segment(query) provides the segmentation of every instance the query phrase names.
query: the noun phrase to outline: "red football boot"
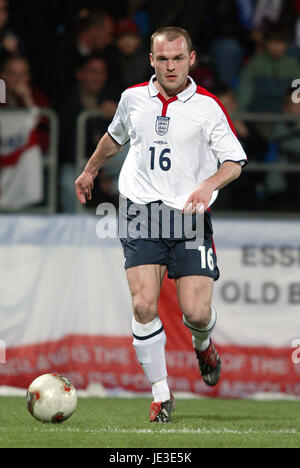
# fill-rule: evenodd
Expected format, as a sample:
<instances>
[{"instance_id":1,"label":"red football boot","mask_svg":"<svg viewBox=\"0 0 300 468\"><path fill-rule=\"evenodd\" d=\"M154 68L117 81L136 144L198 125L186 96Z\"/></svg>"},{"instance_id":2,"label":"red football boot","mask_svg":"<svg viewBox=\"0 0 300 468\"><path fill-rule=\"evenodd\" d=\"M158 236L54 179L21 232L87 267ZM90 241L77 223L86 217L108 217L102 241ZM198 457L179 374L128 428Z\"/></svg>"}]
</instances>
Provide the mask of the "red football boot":
<instances>
[{"instance_id":1,"label":"red football boot","mask_svg":"<svg viewBox=\"0 0 300 468\"><path fill-rule=\"evenodd\" d=\"M172 411L175 411L175 407L174 398L172 392L170 392L171 397L170 400L168 400L164 402L152 402L150 409L150 422L167 423L171 422L171 415Z\"/></svg>"},{"instance_id":2,"label":"red football boot","mask_svg":"<svg viewBox=\"0 0 300 468\"><path fill-rule=\"evenodd\" d=\"M221 360L217 351L214 345L211 341L208 349L202 352L196 349L196 354L199 364L200 371L204 381L208 386L214 386L218 384L220 378L221 372Z\"/></svg>"}]
</instances>

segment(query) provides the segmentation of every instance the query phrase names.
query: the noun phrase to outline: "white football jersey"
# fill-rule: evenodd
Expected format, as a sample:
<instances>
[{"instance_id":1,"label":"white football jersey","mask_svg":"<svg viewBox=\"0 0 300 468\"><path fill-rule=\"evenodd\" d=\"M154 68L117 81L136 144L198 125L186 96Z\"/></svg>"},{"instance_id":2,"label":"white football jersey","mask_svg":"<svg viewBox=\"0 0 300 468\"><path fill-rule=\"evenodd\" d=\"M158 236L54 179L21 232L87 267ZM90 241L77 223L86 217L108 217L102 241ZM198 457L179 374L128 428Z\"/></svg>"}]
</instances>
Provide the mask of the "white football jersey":
<instances>
[{"instance_id":1,"label":"white football jersey","mask_svg":"<svg viewBox=\"0 0 300 468\"><path fill-rule=\"evenodd\" d=\"M247 156L238 140L232 123L221 102L214 96L199 86L189 77L190 85L182 92L167 101L154 86L155 74L148 83L143 83L128 89L123 93L113 120L108 129L109 136L121 146L130 141L130 148L119 177L119 193L136 203L144 204L160 200L172 208L182 209L192 192L205 180L216 173L220 164L229 161L239 162L243 167L247 162ZM217 197L219 191L215 191L210 202L210 206Z\"/></svg>"}]
</instances>

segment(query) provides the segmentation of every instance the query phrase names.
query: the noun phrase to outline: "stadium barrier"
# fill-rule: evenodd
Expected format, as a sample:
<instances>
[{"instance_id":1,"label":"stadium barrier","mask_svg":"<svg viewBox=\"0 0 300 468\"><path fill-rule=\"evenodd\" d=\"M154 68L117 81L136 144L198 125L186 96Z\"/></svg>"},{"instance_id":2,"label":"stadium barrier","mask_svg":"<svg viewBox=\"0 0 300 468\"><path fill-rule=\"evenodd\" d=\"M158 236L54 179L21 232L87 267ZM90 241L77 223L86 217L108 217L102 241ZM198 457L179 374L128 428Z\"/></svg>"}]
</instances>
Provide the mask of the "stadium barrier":
<instances>
[{"instance_id":1,"label":"stadium barrier","mask_svg":"<svg viewBox=\"0 0 300 468\"><path fill-rule=\"evenodd\" d=\"M58 151L59 121L56 113L50 109L39 109L40 115L48 118L50 123L49 136L49 148L48 153L43 155L43 165L48 174L46 186L46 199L43 205L22 210L31 213L41 213L54 214L57 210L57 191ZM77 119L76 144L76 169L78 176L84 167L90 155L86 154L86 147L87 137L86 130L88 119L103 117L101 110L89 110L81 113ZM233 118L246 122L266 124L265 123L277 124L284 122L299 122L299 116L280 114L237 113ZM300 164L294 163L283 163L277 162L259 163L250 161L245 170L251 172L274 173L300 173ZM111 175L116 178L128 151L129 146L127 145L122 152L107 163L106 168ZM81 214L89 212L90 210L78 202L76 208L77 213ZM282 217L283 213L273 213L270 215ZM1 113L13 113L13 110L2 110ZM260 216L269 216L270 213L260 212ZM245 213L241 214L245 217L250 213ZM231 216L233 213L226 213L226 216Z\"/></svg>"},{"instance_id":2,"label":"stadium barrier","mask_svg":"<svg viewBox=\"0 0 300 468\"><path fill-rule=\"evenodd\" d=\"M151 389L138 363L133 349L131 328L132 306L125 273L123 255L118 239L101 239L97 237L99 218L92 216L13 216L0 216L0 341L6 345L6 364L0 364L0 385L25 388L37 375L55 371L67 375L79 389L85 389L92 385L100 384L114 394L121 390L136 392L147 392ZM194 353L190 333L184 327L175 289L175 282L166 278L163 284L159 306L159 312L167 334L166 353L170 384L174 392L190 392L202 396L243 398L264 395L300 396L299 321L300 292L299 269L300 262L299 221L218 220L214 222L215 240L221 277L215 286L213 302L218 312L218 322L214 338L222 356L223 366L222 379L216 388L208 388L201 380Z\"/></svg>"},{"instance_id":3,"label":"stadium barrier","mask_svg":"<svg viewBox=\"0 0 300 468\"><path fill-rule=\"evenodd\" d=\"M44 174L45 190L44 189L45 197L44 201L39 206L31 206L22 210L22 212L41 214L54 214L57 210L57 182L58 160L58 149L59 127L58 115L53 110L46 108L37 108L38 110L39 117L46 117L49 121L49 146L47 153L42 155L42 163L46 177ZM1 109L1 115L16 115L21 111ZM29 114L30 111L22 110L24 114ZM16 142L19 137L17 135Z\"/></svg>"}]
</instances>

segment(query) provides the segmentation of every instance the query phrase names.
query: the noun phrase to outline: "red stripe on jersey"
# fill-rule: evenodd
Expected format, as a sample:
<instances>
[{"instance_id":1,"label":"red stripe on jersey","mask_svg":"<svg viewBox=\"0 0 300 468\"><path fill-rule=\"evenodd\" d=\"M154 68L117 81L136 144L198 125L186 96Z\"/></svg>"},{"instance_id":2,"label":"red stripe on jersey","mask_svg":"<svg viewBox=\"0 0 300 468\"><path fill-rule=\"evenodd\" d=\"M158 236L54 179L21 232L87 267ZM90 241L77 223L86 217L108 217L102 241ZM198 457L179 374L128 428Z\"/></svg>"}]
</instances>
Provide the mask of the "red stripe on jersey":
<instances>
[{"instance_id":1,"label":"red stripe on jersey","mask_svg":"<svg viewBox=\"0 0 300 468\"><path fill-rule=\"evenodd\" d=\"M7 167L15 166L18 162L18 161L24 152L33 147L38 145L37 129L33 129L29 137L27 142L23 147L19 148L15 151L10 154L6 155L0 155L0 168Z\"/></svg>"},{"instance_id":2,"label":"red stripe on jersey","mask_svg":"<svg viewBox=\"0 0 300 468\"><path fill-rule=\"evenodd\" d=\"M126 89L130 89L134 88L147 86L149 85L149 81L147 82L145 82L131 86L128 88Z\"/></svg>"},{"instance_id":3,"label":"red stripe on jersey","mask_svg":"<svg viewBox=\"0 0 300 468\"><path fill-rule=\"evenodd\" d=\"M229 126L237 138L238 136L236 130L231 119L228 114L226 109L221 101L217 97L206 90L206 89L199 86L197 86L197 93L211 98L215 100L215 101L220 107L224 113L227 119Z\"/></svg>"},{"instance_id":4,"label":"red stripe on jersey","mask_svg":"<svg viewBox=\"0 0 300 468\"><path fill-rule=\"evenodd\" d=\"M216 256L217 254L215 244L213 237L212 238L212 244L213 250L215 254Z\"/></svg>"},{"instance_id":5,"label":"red stripe on jersey","mask_svg":"<svg viewBox=\"0 0 300 468\"><path fill-rule=\"evenodd\" d=\"M176 96L171 98L167 100L166 100L162 94L158 93L157 97L160 99L163 104L162 115L162 117L165 117L167 112L168 105L173 102L178 100L178 97Z\"/></svg>"}]
</instances>

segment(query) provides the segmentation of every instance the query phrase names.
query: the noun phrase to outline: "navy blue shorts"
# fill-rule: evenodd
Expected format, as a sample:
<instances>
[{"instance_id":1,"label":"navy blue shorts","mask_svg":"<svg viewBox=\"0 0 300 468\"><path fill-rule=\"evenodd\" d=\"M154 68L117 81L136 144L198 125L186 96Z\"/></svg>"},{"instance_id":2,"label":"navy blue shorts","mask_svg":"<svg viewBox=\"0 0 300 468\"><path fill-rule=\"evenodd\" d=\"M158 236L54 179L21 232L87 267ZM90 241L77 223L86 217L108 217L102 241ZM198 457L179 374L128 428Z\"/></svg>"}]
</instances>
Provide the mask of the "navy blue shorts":
<instances>
[{"instance_id":1,"label":"navy blue shorts","mask_svg":"<svg viewBox=\"0 0 300 468\"><path fill-rule=\"evenodd\" d=\"M195 248L186 248L187 239L184 234L179 238L172 238L172 232L170 237L163 237L160 229L158 238L151 238L150 233L147 238L120 237L125 259L125 270L134 267L142 265L163 265L167 267L169 279L177 279L186 276L206 276L218 281L220 275L217 263L217 258L213 238L213 231L211 219L211 211L209 210L201 217L204 222L204 236L199 246ZM134 220L134 216L128 214L121 205L120 211L123 211L128 222ZM128 209L131 206L132 202L126 199ZM151 203L143 206L149 211ZM193 226L196 221L196 215L193 215ZM154 202L162 205L162 201ZM187 216L182 214L182 217Z\"/></svg>"}]
</instances>

